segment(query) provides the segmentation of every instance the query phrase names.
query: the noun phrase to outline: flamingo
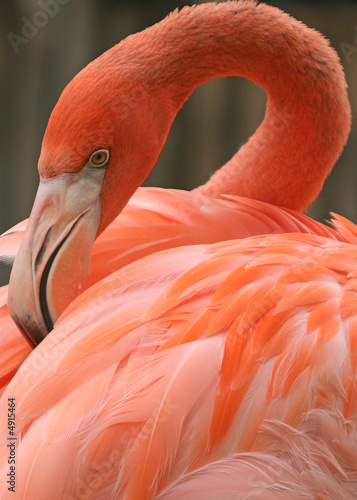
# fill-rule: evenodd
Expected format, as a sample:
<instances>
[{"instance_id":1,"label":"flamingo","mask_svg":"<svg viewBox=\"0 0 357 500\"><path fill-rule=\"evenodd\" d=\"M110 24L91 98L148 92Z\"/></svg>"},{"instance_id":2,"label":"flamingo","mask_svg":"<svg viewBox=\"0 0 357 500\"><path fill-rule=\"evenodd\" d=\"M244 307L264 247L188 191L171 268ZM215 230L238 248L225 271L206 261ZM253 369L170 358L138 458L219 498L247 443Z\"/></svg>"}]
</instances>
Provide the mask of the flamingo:
<instances>
[{"instance_id":1,"label":"flamingo","mask_svg":"<svg viewBox=\"0 0 357 500\"><path fill-rule=\"evenodd\" d=\"M41 182L29 221L1 238L17 254L9 285L8 310L34 350L12 356L14 377L9 370L0 404L5 415L10 400L15 402L16 492L8 490L8 422L0 421L1 498L32 498L140 499L355 498L357 490L356 389L356 227L337 215L332 230L299 214L314 199L345 144L350 129L350 112L343 73L336 55L322 36L275 8L249 1L199 5L174 13L160 23L121 42L83 70L64 91L51 116L44 137L39 164ZM156 160L175 115L194 87L212 77L242 75L262 85L269 95L265 119L250 141L203 186L190 193L168 190L142 189L133 194Z\"/></svg>"}]
</instances>

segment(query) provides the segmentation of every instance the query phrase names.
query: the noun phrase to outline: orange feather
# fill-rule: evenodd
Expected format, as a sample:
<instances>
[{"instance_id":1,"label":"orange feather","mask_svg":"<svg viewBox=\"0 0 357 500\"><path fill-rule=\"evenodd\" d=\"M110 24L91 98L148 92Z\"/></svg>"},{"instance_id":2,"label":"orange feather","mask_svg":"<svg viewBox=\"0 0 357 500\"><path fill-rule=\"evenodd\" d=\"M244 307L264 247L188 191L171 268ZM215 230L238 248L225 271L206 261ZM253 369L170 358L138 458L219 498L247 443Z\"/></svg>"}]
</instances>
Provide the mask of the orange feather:
<instances>
[{"instance_id":1,"label":"orange feather","mask_svg":"<svg viewBox=\"0 0 357 500\"><path fill-rule=\"evenodd\" d=\"M7 414L9 397L15 400L16 492L8 492L9 421L0 418L0 497L24 499L216 499L354 499L357 494L357 447L356 226L337 215L330 229L291 209L303 210L316 196L346 141L351 122L344 77L337 57L324 38L275 8L249 1L199 5L176 12L157 25L120 43L88 66L66 87L47 126L39 163L41 183L30 219L0 237L0 253L10 260L16 256L6 303L7 287L0 290L0 336L3 340L0 373L0 415ZM210 78L235 74L250 77L268 92L267 116L253 137L208 183L191 193L144 188L132 194L156 161L174 116L194 87ZM34 348L31 352L9 316L8 310Z\"/></svg>"}]
</instances>

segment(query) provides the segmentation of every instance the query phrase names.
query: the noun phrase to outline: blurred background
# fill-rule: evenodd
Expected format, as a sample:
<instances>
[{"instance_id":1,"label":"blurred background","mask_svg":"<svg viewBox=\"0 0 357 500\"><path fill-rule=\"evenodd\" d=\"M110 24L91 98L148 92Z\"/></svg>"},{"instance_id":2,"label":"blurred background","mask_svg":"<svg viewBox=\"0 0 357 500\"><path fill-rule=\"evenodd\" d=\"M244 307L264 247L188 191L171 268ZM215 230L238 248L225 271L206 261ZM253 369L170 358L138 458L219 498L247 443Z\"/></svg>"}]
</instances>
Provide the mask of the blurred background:
<instances>
[{"instance_id":1,"label":"blurred background","mask_svg":"<svg viewBox=\"0 0 357 500\"><path fill-rule=\"evenodd\" d=\"M38 183L37 164L42 138L49 115L65 85L90 61L131 33L141 30L160 20L175 8L206 2L202 1L149 0L0 0L0 89L1 93L0 134L1 153L0 158L0 234L29 215ZM255 130L264 117L266 99L263 91L252 83L240 78L215 79L196 89L177 117L156 167L145 183L149 185L190 189L202 183L220 166L227 161ZM345 70L353 112L357 117L357 1L298 1L279 0L266 2L286 11L298 19L324 33L338 52ZM329 217L329 211L337 212L357 222L357 128L354 122L349 142L328 180L319 199L308 211L311 216L322 221ZM0 285L7 282L9 270L0 264Z\"/></svg>"}]
</instances>

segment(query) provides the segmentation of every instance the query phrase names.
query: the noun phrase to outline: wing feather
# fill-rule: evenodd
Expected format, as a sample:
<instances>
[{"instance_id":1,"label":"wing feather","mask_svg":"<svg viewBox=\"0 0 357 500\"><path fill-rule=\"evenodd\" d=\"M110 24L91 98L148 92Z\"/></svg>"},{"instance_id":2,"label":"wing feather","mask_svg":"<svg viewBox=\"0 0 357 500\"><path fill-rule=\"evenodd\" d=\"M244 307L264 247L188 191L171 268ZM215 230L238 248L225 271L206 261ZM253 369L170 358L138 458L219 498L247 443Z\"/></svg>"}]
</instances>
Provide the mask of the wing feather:
<instances>
[{"instance_id":1,"label":"wing feather","mask_svg":"<svg viewBox=\"0 0 357 500\"><path fill-rule=\"evenodd\" d=\"M349 263L357 260L357 250L351 245L308 234L292 234L261 237L165 250L134 262L95 284L73 303L58 321L53 332L28 356L6 390L0 402L0 411L6 413L7 397L15 397L17 402L16 434L18 438L19 490L23 495L39 482L49 498L64 498L69 495L90 499L122 497L128 499L153 498L177 480L186 486L185 477L204 477L212 463L212 492L222 479L221 461L236 470L235 455L270 450L261 474L269 474L268 464L276 459L289 478L297 472L285 463L284 446L306 430L307 415L315 409L332 413L334 422L327 429L339 429L340 418L356 420L356 292L347 286L354 277ZM337 448L333 445L329 468L332 484L339 484L342 470L348 479L343 485L348 490L355 478L346 464L339 461ZM60 467L66 479L64 486L41 473L51 451L56 457L49 466L52 471ZM7 474L6 450L0 449L1 474ZM0 420L0 437L3 445L7 435L6 421ZM238 474L255 470L250 461ZM300 453L291 445L291 453L301 461ZM266 425L275 420L275 432ZM346 439L341 446L348 456ZM310 477L319 485L318 474ZM0 489L7 483L1 478Z\"/></svg>"}]
</instances>

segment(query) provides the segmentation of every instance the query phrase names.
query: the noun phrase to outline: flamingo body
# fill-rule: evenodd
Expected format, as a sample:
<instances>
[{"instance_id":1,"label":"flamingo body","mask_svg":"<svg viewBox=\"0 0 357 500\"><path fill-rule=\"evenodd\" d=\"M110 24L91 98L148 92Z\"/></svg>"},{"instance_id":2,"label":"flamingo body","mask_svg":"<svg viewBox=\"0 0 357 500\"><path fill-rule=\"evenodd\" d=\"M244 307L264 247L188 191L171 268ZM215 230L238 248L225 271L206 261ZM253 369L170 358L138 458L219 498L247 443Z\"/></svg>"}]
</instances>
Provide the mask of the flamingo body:
<instances>
[{"instance_id":1,"label":"flamingo body","mask_svg":"<svg viewBox=\"0 0 357 500\"><path fill-rule=\"evenodd\" d=\"M0 297L1 336L10 327L1 370L1 413L6 412L9 398L16 400L16 492L9 492L6 480L8 469L7 422L0 421L0 498L37 499L137 500L190 498L261 499L355 499L357 494L356 297L357 228L337 215L330 229L293 210L304 210L316 196L346 142L350 127L350 111L343 72L335 52L321 35L274 8L248 1L200 5L176 12L158 24L121 42L89 65L66 87L50 118L43 141L39 163L40 185L29 221L0 238L0 252L9 258L16 253L6 304L3 288ZM212 77L242 75L261 85L268 93L267 113L260 128L232 159L204 185L189 193L171 190L141 189L132 196L157 159L175 115L194 88ZM9 313L34 350L30 352L9 318Z\"/></svg>"},{"instance_id":2,"label":"flamingo body","mask_svg":"<svg viewBox=\"0 0 357 500\"><path fill-rule=\"evenodd\" d=\"M258 452L258 472L264 476L271 455L294 485L290 475L304 465L299 449L292 460L281 457L278 442L271 443L271 433L283 433L282 442L316 419L336 428L356 425L356 340L355 275L356 249L351 245L308 234L286 234L205 245L194 245L166 250L140 259L95 284L69 307L52 333L26 359L2 398L2 412L6 409L7 397L16 397L19 469L18 498L31 499L44 492L48 498L79 498L79 490L84 498L156 498L176 480L184 490L198 475L186 475L211 463L216 483L228 457L233 469L240 468L247 452L247 469ZM330 480L336 490L356 491L355 443L350 456L345 457L343 449L334 452L346 475L341 481L341 472L330 471ZM316 457L311 470L311 499L318 480L318 466L323 470L325 457ZM57 482L52 479L58 470L62 472ZM6 434L6 425L2 423L1 436Z\"/></svg>"},{"instance_id":3,"label":"flamingo body","mask_svg":"<svg viewBox=\"0 0 357 500\"><path fill-rule=\"evenodd\" d=\"M165 249L201 243L212 243L270 233L299 232L315 234L343 241L350 241L353 236L347 225L348 221L342 219L338 231L319 223L300 213L272 206L260 201L233 196L217 199L184 191L149 188L139 188L121 214L94 242L91 260L90 286L107 276L140 258ZM0 288L1 293L0 312L0 334L3 341L0 386L2 392L30 351L29 346L10 318L7 305L7 296L8 286ZM23 221L5 233L0 238L0 259L7 261L14 261L26 229L27 221Z\"/></svg>"},{"instance_id":4,"label":"flamingo body","mask_svg":"<svg viewBox=\"0 0 357 500\"><path fill-rule=\"evenodd\" d=\"M343 72L336 53L322 36L275 8L248 0L217 5L208 3L176 12L151 28L127 38L91 63L68 84L53 111L44 135L39 162L40 184L24 238L11 274L8 306L12 316L33 347L41 341L67 306L89 285L91 249L95 240L123 209L156 162L176 114L195 87L214 77L238 75L250 78L266 90L268 99L265 118L251 139L203 186L196 189L192 196L202 194L217 198L223 195L240 195L302 211L315 199L346 141L350 130L351 116Z\"/></svg>"}]
</instances>

